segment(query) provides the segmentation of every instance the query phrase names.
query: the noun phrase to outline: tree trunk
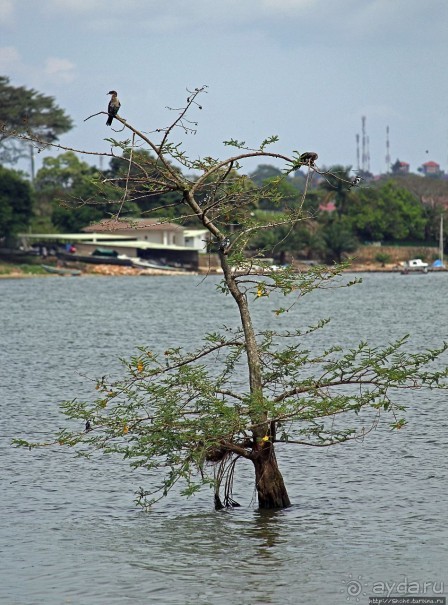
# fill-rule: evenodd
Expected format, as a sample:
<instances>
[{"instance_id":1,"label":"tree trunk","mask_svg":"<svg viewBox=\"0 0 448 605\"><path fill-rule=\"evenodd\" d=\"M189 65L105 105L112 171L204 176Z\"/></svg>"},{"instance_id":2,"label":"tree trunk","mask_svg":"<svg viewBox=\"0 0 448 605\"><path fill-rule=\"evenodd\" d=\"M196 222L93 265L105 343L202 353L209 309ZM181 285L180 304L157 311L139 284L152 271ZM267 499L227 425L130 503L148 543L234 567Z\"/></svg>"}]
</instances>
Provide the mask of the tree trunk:
<instances>
[{"instance_id":1,"label":"tree trunk","mask_svg":"<svg viewBox=\"0 0 448 605\"><path fill-rule=\"evenodd\" d=\"M291 504L284 482L283 478L278 466L273 445L271 444L266 444L255 455L252 459L255 469L255 480L258 497L259 509L279 509L289 507Z\"/></svg>"},{"instance_id":2,"label":"tree trunk","mask_svg":"<svg viewBox=\"0 0 448 605\"><path fill-rule=\"evenodd\" d=\"M226 283L239 308L240 316L245 338L245 345L248 365L251 399L256 411L251 418L256 427L252 432L254 447L251 457L255 468L255 476L259 507L263 509L280 509L291 505L277 462L272 441L264 441L265 437L271 432L272 426L268 419L268 414L259 407L263 402L262 376L260 354L250 313L246 294L241 291L228 263L225 253L220 250L220 257Z\"/></svg>"}]
</instances>

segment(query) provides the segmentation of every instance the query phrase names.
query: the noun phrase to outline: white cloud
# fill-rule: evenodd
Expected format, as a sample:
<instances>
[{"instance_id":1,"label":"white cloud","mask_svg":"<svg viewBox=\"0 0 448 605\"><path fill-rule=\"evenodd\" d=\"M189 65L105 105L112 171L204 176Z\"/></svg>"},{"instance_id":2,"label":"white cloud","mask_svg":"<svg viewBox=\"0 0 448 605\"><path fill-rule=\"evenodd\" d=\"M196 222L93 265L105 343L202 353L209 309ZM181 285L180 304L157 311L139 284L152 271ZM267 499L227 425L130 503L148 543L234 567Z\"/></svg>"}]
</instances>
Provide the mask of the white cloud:
<instances>
[{"instance_id":1,"label":"white cloud","mask_svg":"<svg viewBox=\"0 0 448 605\"><path fill-rule=\"evenodd\" d=\"M53 57L51 57L46 59L44 73L53 82L59 82L70 83L76 78L75 70L75 66L70 60Z\"/></svg>"},{"instance_id":2,"label":"white cloud","mask_svg":"<svg viewBox=\"0 0 448 605\"><path fill-rule=\"evenodd\" d=\"M6 47L0 47L0 72L8 76L17 83L22 83L23 79L33 86L41 87L49 84L56 86L63 84L68 84L74 81L76 77L76 68L75 64L68 60L63 58L53 57L48 57L45 61L43 65L36 65L29 62L25 62L16 48L11 45Z\"/></svg>"}]
</instances>

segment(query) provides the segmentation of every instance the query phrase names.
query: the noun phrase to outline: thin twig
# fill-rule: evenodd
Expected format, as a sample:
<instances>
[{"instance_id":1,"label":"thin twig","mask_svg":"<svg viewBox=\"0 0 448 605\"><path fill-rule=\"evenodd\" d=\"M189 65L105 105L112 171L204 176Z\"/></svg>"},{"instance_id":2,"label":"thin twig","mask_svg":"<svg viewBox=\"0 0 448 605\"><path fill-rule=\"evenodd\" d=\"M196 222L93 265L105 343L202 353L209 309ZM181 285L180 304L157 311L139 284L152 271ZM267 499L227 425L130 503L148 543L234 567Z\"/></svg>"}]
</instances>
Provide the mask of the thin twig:
<instances>
[{"instance_id":1,"label":"thin twig","mask_svg":"<svg viewBox=\"0 0 448 605\"><path fill-rule=\"evenodd\" d=\"M132 138L132 145L131 145L129 161L128 166L128 170L125 183L125 190L122 199L120 207L116 215L116 219L118 220L124 204L127 198L128 192L129 182L132 165L134 147L135 139L135 133L133 133Z\"/></svg>"}]
</instances>

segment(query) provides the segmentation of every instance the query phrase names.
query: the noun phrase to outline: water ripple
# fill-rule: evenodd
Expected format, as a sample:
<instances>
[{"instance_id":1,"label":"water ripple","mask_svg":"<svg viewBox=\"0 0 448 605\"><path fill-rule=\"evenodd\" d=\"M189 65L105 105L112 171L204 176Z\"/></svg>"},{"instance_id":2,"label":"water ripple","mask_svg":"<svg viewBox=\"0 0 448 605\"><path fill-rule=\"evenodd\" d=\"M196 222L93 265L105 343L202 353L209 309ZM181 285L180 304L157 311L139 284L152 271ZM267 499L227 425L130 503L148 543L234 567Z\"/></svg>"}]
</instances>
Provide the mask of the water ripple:
<instances>
[{"instance_id":1,"label":"water ripple","mask_svg":"<svg viewBox=\"0 0 448 605\"><path fill-rule=\"evenodd\" d=\"M119 278L0 280L0 315L2 319L2 344L0 348L2 423L0 442L2 473L0 602L10 605L154 605L297 603L318 604L347 603L347 578L361 576L363 584L402 579L448 582L446 511L448 507L446 454L448 443L445 398L435 393L409 397L408 428L392 435L384 425L367 441L327 450L278 448L278 457L294 506L281 512L258 512L253 505L253 472L248 464L237 469L235 496L244 506L233 511L213 512L209 490L203 490L195 499L183 500L175 493L146 514L135 509L132 502L135 488L149 479L140 472L130 472L125 462L104 456L87 460L73 458L61 448L28 452L10 447L13 436L49 435L64 422L56 404L63 398L91 396L92 383L84 377L120 372L119 358L133 353L139 344L161 349L183 341L186 347L198 343L202 333L214 327L215 317L230 325L236 316L230 300L219 296L211 285L191 276L176 278ZM360 287L312 294L306 307L280 319L280 326L291 327L291 320L305 326L323 317L334 317L325 333L317 335L317 344L352 344L363 338L379 343L410 332L413 347L439 344L446 293L445 275L403 278L396 275L368 275ZM256 310L257 323L274 327L272 308Z\"/></svg>"}]
</instances>

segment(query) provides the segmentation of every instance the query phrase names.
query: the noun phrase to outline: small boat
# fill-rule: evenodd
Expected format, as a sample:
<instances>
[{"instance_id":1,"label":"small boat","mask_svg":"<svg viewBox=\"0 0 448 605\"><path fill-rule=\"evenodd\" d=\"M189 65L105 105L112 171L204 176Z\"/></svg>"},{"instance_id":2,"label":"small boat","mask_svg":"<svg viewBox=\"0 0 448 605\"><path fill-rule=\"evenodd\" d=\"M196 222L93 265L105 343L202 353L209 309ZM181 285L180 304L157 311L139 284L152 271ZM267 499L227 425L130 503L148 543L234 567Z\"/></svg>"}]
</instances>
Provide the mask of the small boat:
<instances>
[{"instance_id":1,"label":"small boat","mask_svg":"<svg viewBox=\"0 0 448 605\"><path fill-rule=\"evenodd\" d=\"M83 273L79 270L65 267L60 267L49 265L40 264L45 271L49 273L54 274L65 276L79 276Z\"/></svg>"},{"instance_id":2,"label":"small boat","mask_svg":"<svg viewBox=\"0 0 448 605\"><path fill-rule=\"evenodd\" d=\"M406 262L401 263L401 274L408 274L412 272L417 272L428 273L428 263L424 262L419 258L417 259L412 259Z\"/></svg>"},{"instance_id":3,"label":"small boat","mask_svg":"<svg viewBox=\"0 0 448 605\"><path fill-rule=\"evenodd\" d=\"M138 258L132 258L132 265L134 268L145 269L172 270L170 271L180 271L185 270L181 267L178 267L164 264L160 262L153 260L151 261Z\"/></svg>"},{"instance_id":4,"label":"small boat","mask_svg":"<svg viewBox=\"0 0 448 605\"><path fill-rule=\"evenodd\" d=\"M132 267L140 269L153 269L177 271L183 271L185 268L172 265L168 265L156 260L146 260L139 257L131 257L125 254L120 254L114 250L100 248L96 248L91 255L80 255L75 253L63 252L58 252L57 257L64 261L78 262L98 264L107 264Z\"/></svg>"},{"instance_id":5,"label":"small boat","mask_svg":"<svg viewBox=\"0 0 448 605\"><path fill-rule=\"evenodd\" d=\"M432 264L430 269L433 271L442 271L446 270L446 269L445 265L441 259L436 259Z\"/></svg>"},{"instance_id":6,"label":"small boat","mask_svg":"<svg viewBox=\"0 0 448 605\"><path fill-rule=\"evenodd\" d=\"M132 266L132 259L125 255L120 255L114 250L112 250L97 248L91 255L80 255L75 253L65 252L58 252L57 257L62 260L66 261L99 264L109 264L123 266Z\"/></svg>"}]
</instances>

